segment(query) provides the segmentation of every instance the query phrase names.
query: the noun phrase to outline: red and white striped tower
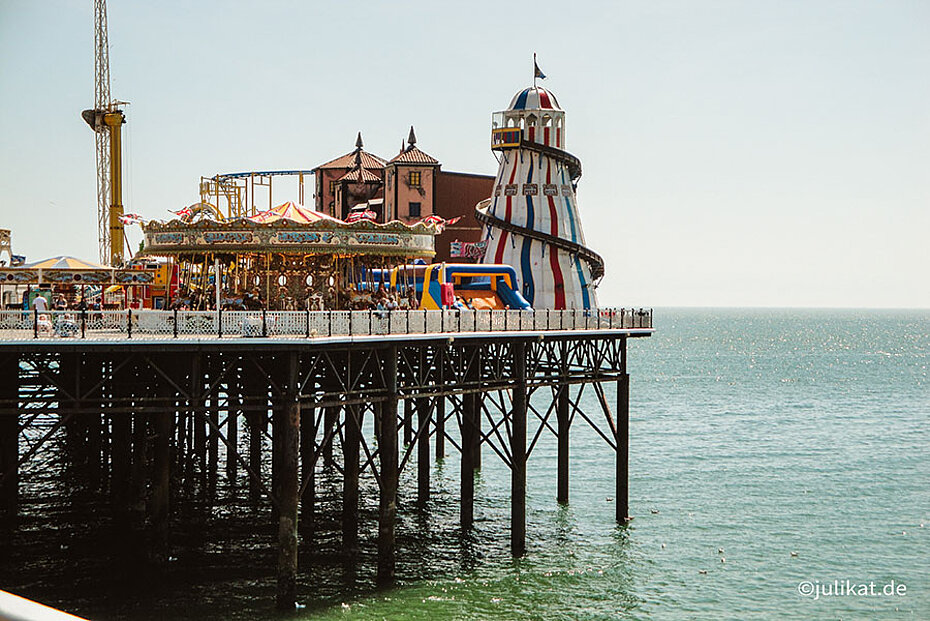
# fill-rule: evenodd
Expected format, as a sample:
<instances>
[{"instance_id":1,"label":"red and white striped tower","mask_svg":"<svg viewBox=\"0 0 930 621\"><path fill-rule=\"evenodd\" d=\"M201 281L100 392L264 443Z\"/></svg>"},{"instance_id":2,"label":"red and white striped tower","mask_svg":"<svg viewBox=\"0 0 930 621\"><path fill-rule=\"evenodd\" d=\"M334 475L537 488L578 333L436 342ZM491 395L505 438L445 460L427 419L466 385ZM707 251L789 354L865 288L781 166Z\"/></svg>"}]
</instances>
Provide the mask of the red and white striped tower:
<instances>
[{"instance_id":1,"label":"red and white striped tower","mask_svg":"<svg viewBox=\"0 0 930 621\"><path fill-rule=\"evenodd\" d=\"M500 153L500 164L495 183L493 197L478 205L477 219L485 225L486 250L483 263L509 264L515 267L522 295L536 308L569 309L596 309L595 284L603 275L604 267L601 257L586 247L577 205L575 186L581 174L580 160L565 151L565 116L553 93L535 85L516 93L507 110L495 113L492 118L492 150Z\"/></svg>"}]
</instances>

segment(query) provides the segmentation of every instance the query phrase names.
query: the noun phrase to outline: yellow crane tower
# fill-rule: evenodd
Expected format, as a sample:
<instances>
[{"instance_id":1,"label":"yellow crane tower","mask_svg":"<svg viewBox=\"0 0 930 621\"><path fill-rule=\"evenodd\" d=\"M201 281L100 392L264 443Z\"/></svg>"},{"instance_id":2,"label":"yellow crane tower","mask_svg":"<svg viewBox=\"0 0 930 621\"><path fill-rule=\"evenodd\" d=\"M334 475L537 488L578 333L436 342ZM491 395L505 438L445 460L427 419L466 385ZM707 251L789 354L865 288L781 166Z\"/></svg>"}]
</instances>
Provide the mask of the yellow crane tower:
<instances>
[{"instance_id":1,"label":"yellow crane tower","mask_svg":"<svg viewBox=\"0 0 930 621\"><path fill-rule=\"evenodd\" d=\"M121 145L121 127L126 121L120 106L125 103L110 99L110 79L108 45L106 0L94 0L95 14L95 108L82 111L82 117L95 132L96 149L99 259L101 263L116 266L122 266L125 240L124 228L120 218L123 214L122 194Z\"/></svg>"}]
</instances>

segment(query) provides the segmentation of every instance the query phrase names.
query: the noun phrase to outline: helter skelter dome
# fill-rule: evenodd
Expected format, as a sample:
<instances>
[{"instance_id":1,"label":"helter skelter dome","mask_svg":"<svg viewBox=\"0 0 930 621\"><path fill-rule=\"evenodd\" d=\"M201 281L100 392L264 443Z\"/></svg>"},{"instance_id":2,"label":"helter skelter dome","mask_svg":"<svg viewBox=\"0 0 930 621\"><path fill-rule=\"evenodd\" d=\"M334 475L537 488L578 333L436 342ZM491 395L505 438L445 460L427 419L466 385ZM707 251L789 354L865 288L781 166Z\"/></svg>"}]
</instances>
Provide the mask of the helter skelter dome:
<instances>
[{"instance_id":1,"label":"helter skelter dome","mask_svg":"<svg viewBox=\"0 0 930 621\"><path fill-rule=\"evenodd\" d=\"M552 93L541 87L529 87L517 93L513 98L508 110L544 109L553 110L561 110L556 97Z\"/></svg>"},{"instance_id":2,"label":"helter skelter dome","mask_svg":"<svg viewBox=\"0 0 930 621\"><path fill-rule=\"evenodd\" d=\"M565 150L565 114L553 93L541 87L533 86L522 90L514 96L508 109L492 115L492 150L500 153L500 163L492 197L478 205L475 217L484 225L486 248L482 263L511 264L516 270L521 293L536 309L596 309L595 285L604 273L604 264L600 256L586 246L577 204L575 187L581 175L581 162Z\"/></svg>"}]
</instances>

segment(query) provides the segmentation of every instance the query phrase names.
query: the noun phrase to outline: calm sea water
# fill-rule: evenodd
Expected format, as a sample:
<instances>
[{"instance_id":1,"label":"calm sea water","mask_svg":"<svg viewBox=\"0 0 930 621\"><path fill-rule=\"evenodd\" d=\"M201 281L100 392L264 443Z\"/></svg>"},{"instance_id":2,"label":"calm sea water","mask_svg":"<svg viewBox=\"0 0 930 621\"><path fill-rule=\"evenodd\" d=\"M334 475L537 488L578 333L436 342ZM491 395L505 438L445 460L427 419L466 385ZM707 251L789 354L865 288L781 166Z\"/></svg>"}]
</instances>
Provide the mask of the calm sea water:
<instances>
[{"instance_id":1,"label":"calm sea water","mask_svg":"<svg viewBox=\"0 0 930 621\"><path fill-rule=\"evenodd\" d=\"M434 466L435 499L425 513L414 510L412 494L401 499L398 585L388 590L374 590L376 495L369 490L363 521L363 555L357 571L344 570L338 559L338 524L324 524L322 535L302 548L302 563L315 565L301 576L299 619L578 619L813 618L836 619L929 619L930 610L930 311L738 310L656 310L657 335L631 344L631 525L619 528L613 520L613 452L579 419L572 430L571 504L561 507L555 501L555 440L544 435L530 458L528 481L528 554L517 562L509 556L509 470L488 450L477 488L476 531L463 541L457 529L458 458ZM273 618L273 529L262 529L231 512L195 553L181 551L169 578L138 580L113 575L107 564L62 568L46 560L53 578L26 585L25 593L96 618ZM337 500L338 480L321 484L322 504ZM402 489L415 491L414 470L406 473ZM80 575L68 588L52 583ZM598 412L595 399L589 394L587 411Z\"/></svg>"}]
</instances>

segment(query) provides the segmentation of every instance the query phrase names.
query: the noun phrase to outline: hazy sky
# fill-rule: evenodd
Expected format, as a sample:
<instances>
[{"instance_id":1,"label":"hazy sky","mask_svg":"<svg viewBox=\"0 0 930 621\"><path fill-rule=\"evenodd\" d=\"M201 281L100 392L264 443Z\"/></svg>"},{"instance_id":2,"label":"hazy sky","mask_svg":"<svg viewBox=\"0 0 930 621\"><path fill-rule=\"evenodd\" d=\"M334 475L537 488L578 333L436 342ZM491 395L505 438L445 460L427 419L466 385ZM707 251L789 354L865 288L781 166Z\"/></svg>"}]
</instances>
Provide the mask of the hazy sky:
<instances>
[{"instance_id":1,"label":"hazy sky","mask_svg":"<svg viewBox=\"0 0 930 621\"><path fill-rule=\"evenodd\" d=\"M930 307L930 1L815 1L465 2L159 1L109 0L112 96L127 101L125 210L156 219L197 200L198 177L223 172L311 167L350 150L360 129L368 150L390 158L413 123L420 148L440 159L445 170L495 174L497 165L489 150L490 115L531 82L533 51L567 115L567 146L584 164L578 199L588 244L606 258L608 272L599 289L601 305ZM94 138L79 113L93 104L93 0L0 0L0 228L12 228L14 251L35 260L59 253L97 259ZM297 200L296 188L281 185L274 201Z\"/></svg>"}]
</instances>

